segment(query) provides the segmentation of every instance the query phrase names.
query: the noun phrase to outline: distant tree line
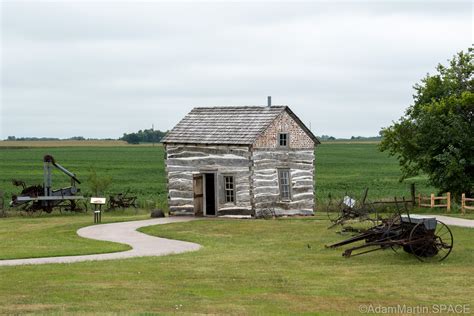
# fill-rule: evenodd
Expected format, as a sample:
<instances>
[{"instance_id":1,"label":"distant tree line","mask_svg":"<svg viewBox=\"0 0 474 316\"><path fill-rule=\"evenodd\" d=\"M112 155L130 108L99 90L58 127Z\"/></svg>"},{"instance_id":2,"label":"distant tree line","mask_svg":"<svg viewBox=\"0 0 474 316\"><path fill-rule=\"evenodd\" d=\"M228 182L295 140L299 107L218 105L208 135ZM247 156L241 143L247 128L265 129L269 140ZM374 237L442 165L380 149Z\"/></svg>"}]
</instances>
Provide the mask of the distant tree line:
<instances>
[{"instance_id":1,"label":"distant tree line","mask_svg":"<svg viewBox=\"0 0 474 316\"><path fill-rule=\"evenodd\" d=\"M64 138L44 137L24 137L8 136L6 140L9 141L50 141L69 140L79 140L77 141L86 140L97 140L89 138L87 139L82 136L75 136L68 138Z\"/></svg>"},{"instance_id":2,"label":"distant tree line","mask_svg":"<svg viewBox=\"0 0 474 316\"><path fill-rule=\"evenodd\" d=\"M360 140L375 141L379 141L383 138L380 136L372 136L368 137L360 136L351 136L350 140Z\"/></svg>"},{"instance_id":3,"label":"distant tree line","mask_svg":"<svg viewBox=\"0 0 474 316\"><path fill-rule=\"evenodd\" d=\"M342 140L356 140L375 141L379 141L383 138L380 136L371 136L367 137L363 136L352 136L349 138L337 138L333 136L326 135L322 135L318 137L321 141L325 141Z\"/></svg>"},{"instance_id":4,"label":"distant tree line","mask_svg":"<svg viewBox=\"0 0 474 316\"><path fill-rule=\"evenodd\" d=\"M325 141L331 140L335 140L337 139L333 136L326 135L322 135L318 137L320 140Z\"/></svg>"},{"instance_id":5,"label":"distant tree line","mask_svg":"<svg viewBox=\"0 0 474 316\"><path fill-rule=\"evenodd\" d=\"M144 130L139 130L138 132L134 133L129 133L131 134L124 133L123 137L119 139L131 144L148 143L157 143L161 141L161 139L168 133L163 131L150 129L146 129Z\"/></svg>"}]
</instances>

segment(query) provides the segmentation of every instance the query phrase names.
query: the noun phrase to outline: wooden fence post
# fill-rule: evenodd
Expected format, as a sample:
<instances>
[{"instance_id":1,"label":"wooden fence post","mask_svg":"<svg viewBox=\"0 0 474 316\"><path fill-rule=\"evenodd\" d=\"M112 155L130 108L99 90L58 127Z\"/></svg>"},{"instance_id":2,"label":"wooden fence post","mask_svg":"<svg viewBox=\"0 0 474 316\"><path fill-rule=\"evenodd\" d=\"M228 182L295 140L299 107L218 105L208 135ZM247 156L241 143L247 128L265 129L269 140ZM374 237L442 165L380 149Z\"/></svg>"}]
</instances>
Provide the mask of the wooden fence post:
<instances>
[{"instance_id":1,"label":"wooden fence post","mask_svg":"<svg viewBox=\"0 0 474 316\"><path fill-rule=\"evenodd\" d=\"M421 207L421 193L419 193L418 196L418 207Z\"/></svg>"},{"instance_id":2,"label":"wooden fence post","mask_svg":"<svg viewBox=\"0 0 474 316\"><path fill-rule=\"evenodd\" d=\"M431 193L430 202L430 208L434 208L435 202L434 197L434 193Z\"/></svg>"},{"instance_id":3,"label":"wooden fence post","mask_svg":"<svg viewBox=\"0 0 474 316\"><path fill-rule=\"evenodd\" d=\"M416 196L415 193L416 195L415 183L411 183L410 187L411 191L411 195L412 205L414 207L416 203L415 200L416 200Z\"/></svg>"},{"instance_id":4,"label":"wooden fence post","mask_svg":"<svg viewBox=\"0 0 474 316\"><path fill-rule=\"evenodd\" d=\"M465 193L462 193L461 208L462 215L463 214L465 214Z\"/></svg>"},{"instance_id":5,"label":"wooden fence post","mask_svg":"<svg viewBox=\"0 0 474 316\"><path fill-rule=\"evenodd\" d=\"M447 212L449 213L451 209L451 194L449 191L447 194Z\"/></svg>"}]
</instances>

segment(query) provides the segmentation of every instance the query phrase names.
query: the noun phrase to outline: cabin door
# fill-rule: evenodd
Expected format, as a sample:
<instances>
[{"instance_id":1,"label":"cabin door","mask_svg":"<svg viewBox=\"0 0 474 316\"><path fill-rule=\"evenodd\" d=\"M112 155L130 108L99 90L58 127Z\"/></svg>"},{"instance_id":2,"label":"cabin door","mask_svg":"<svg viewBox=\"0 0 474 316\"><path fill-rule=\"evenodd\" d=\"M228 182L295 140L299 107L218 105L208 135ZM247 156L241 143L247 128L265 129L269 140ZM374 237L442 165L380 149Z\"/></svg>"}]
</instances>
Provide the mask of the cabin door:
<instances>
[{"instance_id":1,"label":"cabin door","mask_svg":"<svg viewBox=\"0 0 474 316\"><path fill-rule=\"evenodd\" d=\"M204 216L215 216L217 212L216 211L217 206L216 201L216 173L203 173L204 199Z\"/></svg>"},{"instance_id":2,"label":"cabin door","mask_svg":"<svg viewBox=\"0 0 474 316\"><path fill-rule=\"evenodd\" d=\"M201 174L199 175L194 175L193 178L193 183L194 203L194 215L197 216L202 216L203 214L203 196L204 198L203 189L203 175Z\"/></svg>"}]
</instances>

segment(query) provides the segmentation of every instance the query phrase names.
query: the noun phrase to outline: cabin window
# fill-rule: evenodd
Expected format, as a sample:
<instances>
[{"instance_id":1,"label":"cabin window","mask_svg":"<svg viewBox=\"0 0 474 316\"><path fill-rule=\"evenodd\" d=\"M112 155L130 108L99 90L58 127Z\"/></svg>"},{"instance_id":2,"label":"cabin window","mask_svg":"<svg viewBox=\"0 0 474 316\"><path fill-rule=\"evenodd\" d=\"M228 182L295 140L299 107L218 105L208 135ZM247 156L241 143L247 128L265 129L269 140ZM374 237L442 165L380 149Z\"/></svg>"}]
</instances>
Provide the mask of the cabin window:
<instances>
[{"instance_id":1,"label":"cabin window","mask_svg":"<svg viewBox=\"0 0 474 316\"><path fill-rule=\"evenodd\" d=\"M224 191L225 201L227 203L235 203L235 189L234 176L224 176L224 187L225 193Z\"/></svg>"},{"instance_id":2,"label":"cabin window","mask_svg":"<svg viewBox=\"0 0 474 316\"><path fill-rule=\"evenodd\" d=\"M288 133L279 133L278 142L279 140L279 146L282 147L288 147L288 143L289 137Z\"/></svg>"},{"instance_id":3,"label":"cabin window","mask_svg":"<svg viewBox=\"0 0 474 316\"><path fill-rule=\"evenodd\" d=\"M279 179L280 195L281 199L287 201L291 199L291 189L290 174L290 170L288 169L279 169L278 172Z\"/></svg>"}]
</instances>

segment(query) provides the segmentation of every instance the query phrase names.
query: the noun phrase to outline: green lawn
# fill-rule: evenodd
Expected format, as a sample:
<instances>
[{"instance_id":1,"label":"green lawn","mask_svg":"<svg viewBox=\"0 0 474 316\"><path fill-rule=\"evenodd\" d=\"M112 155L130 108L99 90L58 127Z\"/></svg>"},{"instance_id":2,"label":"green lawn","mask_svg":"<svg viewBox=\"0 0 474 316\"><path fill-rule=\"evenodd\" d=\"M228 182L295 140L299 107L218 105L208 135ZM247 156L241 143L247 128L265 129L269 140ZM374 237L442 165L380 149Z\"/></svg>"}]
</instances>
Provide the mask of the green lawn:
<instances>
[{"instance_id":1,"label":"green lawn","mask_svg":"<svg viewBox=\"0 0 474 316\"><path fill-rule=\"evenodd\" d=\"M35 218L15 217L0 219L0 260L5 259L31 258L38 257L80 255L85 254L114 252L127 250L131 248L127 245L82 238L77 235L76 231L82 227L92 225L93 221L92 214L86 215L69 215L43 216ZM118 212L115 214L104 214L102 223L147 219L148 215L131 215Z\"/></svg>"},{"instance_id":2,"label":"green lawn","mask_svg":"<svg viewBox=\"0 0 474 316\"><path fill-rule=\"evenodd\" d=\"M110 261L52 265L9 267L0 267L0 314L21 313L95 313L99 312L156 313L281 314L312 313L335 314L357 314L359 304L405 305L458 304L473 304L474 246L472 242L474 230L452 227L456 244L453 253L442 263L424 264L408 254L383 251L348 259L341 257L342 249L325 249L324 244L345 238L326 228L328 223L320 216L301 219L259 220L231 220L209 219L193 222L144 227L142 231L153 235L196 242L204 246L200 251L177 255ZM70 216L71 223L57 222L68 232L58 238L67 240L75 228L83 224L82 216ZM49 232L61 230L52 225L43 231L44 242L54 243ZM39 219L20 218L21 226L31 225ZM14 226L0 220L2 231ZM18 241L29 233L24 231L17 236ZM79 243L78 238L71 238L71 246ZM6 248L14 252L15 245L11 244ZM33 248L32 242L24 246Z\"/></svg>"}]
</instances>

